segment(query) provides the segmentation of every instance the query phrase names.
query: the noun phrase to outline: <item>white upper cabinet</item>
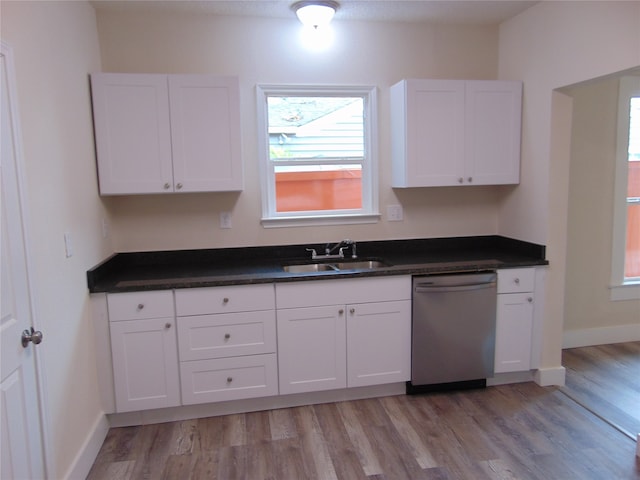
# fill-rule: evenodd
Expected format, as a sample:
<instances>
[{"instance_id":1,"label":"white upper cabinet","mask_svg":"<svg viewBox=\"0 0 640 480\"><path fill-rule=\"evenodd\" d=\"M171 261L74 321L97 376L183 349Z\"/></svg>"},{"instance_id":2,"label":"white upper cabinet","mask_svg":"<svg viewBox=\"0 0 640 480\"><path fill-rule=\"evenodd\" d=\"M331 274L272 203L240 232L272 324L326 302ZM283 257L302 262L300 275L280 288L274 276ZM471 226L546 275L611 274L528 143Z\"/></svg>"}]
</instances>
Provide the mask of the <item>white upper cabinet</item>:
<instances>
[{"instance_id":1,"label":"white upper cabinet","mask_svg":"<svg viewBox=\"0 0 640 480\"><path fill-rule=\"evenodd\" d=\"M234 191L242 190L243 178L240 148L239 88L238 78L207 75L179 75L99 73L91 76L100 194L105 195L187 192Z\"/></svg>"},{"instance_id":2,"label":"white upper cabinet","mask_svg":"<svg viewBox=\"0 0 640 480\"><path fill-rule=\"evenodd\" d=\"M402 80L391 88L391 108L393 175L393 187L410 187L515 184L519 183L522 83L514 81L417 80Z\"/></svg>"}]
</instances>

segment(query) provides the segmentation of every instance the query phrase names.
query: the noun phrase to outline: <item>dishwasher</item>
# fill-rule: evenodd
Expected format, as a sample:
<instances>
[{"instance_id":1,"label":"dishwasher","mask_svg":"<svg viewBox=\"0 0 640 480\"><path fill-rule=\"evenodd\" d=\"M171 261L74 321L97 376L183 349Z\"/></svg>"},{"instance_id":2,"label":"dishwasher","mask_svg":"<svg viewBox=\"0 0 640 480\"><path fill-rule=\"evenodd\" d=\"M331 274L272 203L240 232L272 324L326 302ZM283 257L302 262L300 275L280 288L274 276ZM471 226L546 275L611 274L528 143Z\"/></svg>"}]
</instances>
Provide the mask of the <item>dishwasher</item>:
<instances>
[{"instance_id":1,"label":"dishwasher","mask_svg":"<svg viewBox=\"0 0 640 480\"><path fill-rule=\"evenodd\" d=\"M413 277L412 286L412 328L411 379L407 384L407 393L411 394L431 391L486 387L486 379L494 375L494 363L496 320L496 272L481 272L471 274L465 273L457 274Z\"/></svg>"}]
</instances>

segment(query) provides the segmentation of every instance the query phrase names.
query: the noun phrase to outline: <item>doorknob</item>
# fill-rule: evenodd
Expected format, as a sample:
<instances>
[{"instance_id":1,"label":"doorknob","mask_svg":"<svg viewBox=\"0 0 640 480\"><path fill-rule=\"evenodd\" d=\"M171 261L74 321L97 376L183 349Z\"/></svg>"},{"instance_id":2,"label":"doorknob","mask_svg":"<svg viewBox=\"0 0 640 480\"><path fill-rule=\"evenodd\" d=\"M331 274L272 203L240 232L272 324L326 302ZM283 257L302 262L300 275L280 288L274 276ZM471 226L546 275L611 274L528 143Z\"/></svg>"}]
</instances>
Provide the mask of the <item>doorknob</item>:
<instances>
[{"instance_id":1,"label":"doorknob","mask_svg":"<svg viewBox=\"0 0 640 480\"><path fill-rule=\"evenodd\" d=\"M43 339L43 334L39 331L35 331L32 326L30 330L26 329L22 332L21 341L23 347L26 348L30 342L36 345L41 343Z\"/></svg>"}]
</instances>

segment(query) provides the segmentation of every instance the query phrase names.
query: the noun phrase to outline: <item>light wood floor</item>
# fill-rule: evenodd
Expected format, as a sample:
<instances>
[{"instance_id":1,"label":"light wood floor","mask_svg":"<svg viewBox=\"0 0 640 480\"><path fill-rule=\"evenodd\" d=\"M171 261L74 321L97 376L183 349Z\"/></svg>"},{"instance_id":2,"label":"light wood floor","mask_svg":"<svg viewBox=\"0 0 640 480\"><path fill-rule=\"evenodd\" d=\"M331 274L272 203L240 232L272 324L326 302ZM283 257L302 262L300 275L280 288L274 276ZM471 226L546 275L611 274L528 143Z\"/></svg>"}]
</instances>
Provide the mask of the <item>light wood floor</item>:
<instances>
[{"instance_id":1,"label":"light wood floor","mask_svg":"<svg viewBox=\"0 0 640 480\"><path fill-rule=\"evenodd\" d=\"M477 480L492 479L588 480L640 479L640 460L635 455L636 443L554 388L542 388L531 382L470 391L418 396L398 396L318 405L143 426L111 429L88 479L244 479L249 480L346 479L394 480L399 479Z\"/></svg>"},{"instance_id":2,"label":"light wood floor","mask_svg":"<svg viewBox=\"0 0 640 480\"><path fill-rule=\"evenodd\" d=\"M640 342L629 342L616 344L568 349L563 351L562 362L566 369L566 385L561 389L569 396L593 411L635 439L640 432Z\"/></svg>"}]
</instances>

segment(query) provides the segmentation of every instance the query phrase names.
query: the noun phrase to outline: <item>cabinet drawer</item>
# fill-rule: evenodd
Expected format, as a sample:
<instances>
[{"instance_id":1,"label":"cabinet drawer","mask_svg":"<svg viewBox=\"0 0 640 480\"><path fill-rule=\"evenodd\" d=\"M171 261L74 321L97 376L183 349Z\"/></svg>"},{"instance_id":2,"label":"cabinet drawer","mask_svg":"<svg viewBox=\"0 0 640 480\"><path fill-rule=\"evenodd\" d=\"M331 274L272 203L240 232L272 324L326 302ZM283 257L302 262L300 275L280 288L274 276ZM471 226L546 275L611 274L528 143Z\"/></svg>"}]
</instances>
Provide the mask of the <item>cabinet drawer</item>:
<instances>
[{"instance_id":1,"label":"cabinet drawer","mask_svg":"<svg viewBox=\"0 0 640 480\"><path fill-rule=\"evenodd\" d=\"M245 355L250 355L275 352L276 348L275 310L270 310L263 311L182 317L178 318L178 337L179 353L181 361L207 359Z\"/></svg>"},{"instance_id":2,"label":"cabinet drawer","mask_svg":"<svg viewBox=\"0 0 640 480\"><path fill-rule=\"evenodd\" d=\"M276 354L266 354L229 358L183 362L180 365L183 404L193 404L278 395L278 382Z\"/></svg>"},{"instance_id":3,"label":"cabinet drawer","mask_svg":"<svg viewBox=\"0 0 640 480\"><path fill-rule=\"evenodd\" d=\"M145 319L163 317L174 317L174 308L173 295L172 291L154 291L152 292L137 292L110 294L107 297L109 320L114 321Z\"/></svg>"},{"instance_id":4,"label":"cabinet drawer","mask_svg":"<svg viewBox=\"0 0 640 480\"><path fill-rule=\"evenodd\" d=\"M178 316L185 316L205 314L226 313L260 310L275 309L275 299L274 288L272 284L263 285L250 285L187 289L176 290L175 294L176 302L176 311Z\"/></svg>"},{"instance_id":5,"label":"cabinet drawer","mask_svg":"<svg viewBox=\"0 0 640 480\"><path fill-rule=\"evenodd\" d=\"M519 269L510 269L498 270L497 294L506 293L530 292L534 291L535 277L535 268L521 268Z\"/></svg>"}]
</instances>

